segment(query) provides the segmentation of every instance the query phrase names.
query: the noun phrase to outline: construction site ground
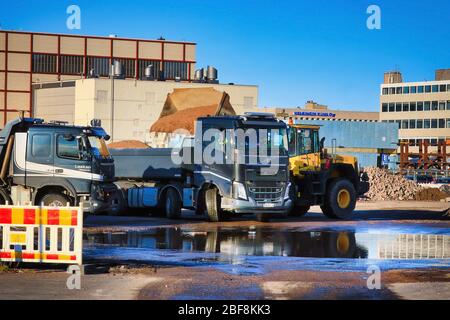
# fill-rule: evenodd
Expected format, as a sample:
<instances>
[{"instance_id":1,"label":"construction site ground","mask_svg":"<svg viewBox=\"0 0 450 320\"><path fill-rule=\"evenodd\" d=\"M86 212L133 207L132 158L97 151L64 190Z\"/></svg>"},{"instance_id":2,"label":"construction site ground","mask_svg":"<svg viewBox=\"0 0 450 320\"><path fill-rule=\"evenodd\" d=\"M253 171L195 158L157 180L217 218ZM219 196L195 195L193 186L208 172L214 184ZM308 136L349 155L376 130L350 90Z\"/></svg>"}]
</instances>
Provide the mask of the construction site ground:
<instances>
[{"instance_id":1,"label":"construction site ground","mask_svg":"<svg viewBox=\"0 0 450 320\"><path fill-rule=\"evenodd\" d=\"M85 220L84 251L85 274L81 276L81 290L68 290L66 284L68 276L64 266L9 265L0 269L0 299L174 299L178 300L195 299L450 299L450 257L448 252L450 245L450 219L446 214L450 204L442 202L391 201L364 201L358 203L354 218L348 221L328 220L320 212L320 208L314 207L306 217L284 219L278 218L266 223L256 222L253 216L236 217L221 223L210 223L188 211L183 212L183 220L173 221L160 217L134 216L120 217L92 216ZM380 272L380 289L368 289L368 279L377 268Z\"/></svg>"}]
</instances>

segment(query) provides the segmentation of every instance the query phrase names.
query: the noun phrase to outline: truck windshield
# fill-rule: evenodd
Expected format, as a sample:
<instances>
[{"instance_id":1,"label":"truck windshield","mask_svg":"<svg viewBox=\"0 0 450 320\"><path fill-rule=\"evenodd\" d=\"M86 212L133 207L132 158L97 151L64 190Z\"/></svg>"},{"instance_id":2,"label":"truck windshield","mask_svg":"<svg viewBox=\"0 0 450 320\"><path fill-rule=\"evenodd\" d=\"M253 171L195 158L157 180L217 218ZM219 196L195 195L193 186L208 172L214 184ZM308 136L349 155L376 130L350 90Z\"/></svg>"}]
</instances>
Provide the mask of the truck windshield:
<instances>
[{"instance_id":1,"label":"truck windshield","mask_svg":"<svg viewBox=\"0 0 450 320\"><path fill-rule=\"evenodd\" d=\"M275 147L277 149L278 155L283 156L287 155L288 149L288 140L286 128L268 128L249 127L245 128L246 132L251 132L252 129L256 131L257 135L257 141L249 136L245 139L246 154L255 154L255 151L259 156L272 155L276 155L271 152ZM237 145L239 148L239 136L237 136Z\"/></svg>"},{"instance_id":2,"label":"truck windshield","mask_svg":"<svg viewBox=\"0 0 450 320\"><path fill-rule=\"evenodd\" d=\"M110 155L108 148L104 139L100 137L96 136L88 136L88 140L93 152L93 155L97 157L107 158L111 156Z\"/></svg>"}]
</instances>

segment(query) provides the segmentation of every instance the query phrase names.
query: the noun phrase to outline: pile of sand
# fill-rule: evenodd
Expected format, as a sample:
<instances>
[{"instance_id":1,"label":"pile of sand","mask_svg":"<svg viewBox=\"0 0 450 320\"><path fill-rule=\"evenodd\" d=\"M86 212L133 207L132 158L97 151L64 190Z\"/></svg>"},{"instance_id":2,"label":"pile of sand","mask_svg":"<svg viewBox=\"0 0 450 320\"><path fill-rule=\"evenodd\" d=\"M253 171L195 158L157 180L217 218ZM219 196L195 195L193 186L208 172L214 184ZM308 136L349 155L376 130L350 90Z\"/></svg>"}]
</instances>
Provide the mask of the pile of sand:
<instances>
[{"instance_id":1,"label":"pile of sand","mask_svg":"<svg viewBox=\"0 0 450 320\"><path fill-rule=\"evenodd\" d=\"M145 149L150 148L148 145L143 142L135 140L123 140L125 141L120 141L109 144L108 147L110 149Z\"/></svg>"},{"instance_id":2,"label":"pile of sand","mask_svg":"<svg viewBox=\"0 0 450 320\"><path fill-rule=\"evenodd\" d=\"M370 189L365 196L370 200L409 200L413 200L416 198L416 194L422 190L422 189L416 182L405 179L402 175L389 172L388 170L371 167L364 170L369 179Z\"/></svg>"},{"instance_id":3,"label":"pile of sand","mask_svg":"<svg viewBox=\"0 0 450 320\"><path fill-rule=\"evenodd\" d=\"M217 110L217 105L211 105L209 106L197 107L189 109L182 110L170 115L163 117L153 124L150 130L152 132L160 132L171 133L179 129L183 129L189 131L190 134L194 134L194 128L195 122L199 117L212 116L216 114Z\"/></svg>"}]
</instances>

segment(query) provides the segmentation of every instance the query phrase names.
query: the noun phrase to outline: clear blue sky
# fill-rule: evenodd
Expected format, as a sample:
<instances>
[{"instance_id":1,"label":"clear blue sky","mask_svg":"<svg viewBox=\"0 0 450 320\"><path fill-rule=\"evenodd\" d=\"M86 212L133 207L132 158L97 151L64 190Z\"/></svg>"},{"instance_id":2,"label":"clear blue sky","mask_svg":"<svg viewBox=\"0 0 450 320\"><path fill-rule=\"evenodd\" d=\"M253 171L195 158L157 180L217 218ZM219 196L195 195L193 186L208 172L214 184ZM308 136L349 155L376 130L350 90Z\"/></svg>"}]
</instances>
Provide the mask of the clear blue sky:
<instances>
[{"instance_id":1,"label":"clear blue sky","mask_svg":"<svg viewBox=\"0 0 450 320\"><path fill-rule=\"evenodd\" d=\"M146 38L156 38L160 36L173 40L184 40L196 42L198 67L210 64L218 67L220 81L260 85L260 106L302 106L306 100L312 99L335 108L355 110L378 110L379 100L378 94L384 71L396 68L403 72L406 81L434 80L434 70L438 68L450 68L450 0L411 1L397 0L334 0L299 1L231 0L224 1L188 0L105 1L99 0L79 1L53 0L41 1L3 0L0 12L0 22L2 29L96 35L116 34L121 37ZM82 29L75 32L66 28L66 8L72 4L80 5L82 12ZM371 3L381 6L382 30L367 30L366 25L367 16L366 9Z\"/></svg>"}]
</instances>

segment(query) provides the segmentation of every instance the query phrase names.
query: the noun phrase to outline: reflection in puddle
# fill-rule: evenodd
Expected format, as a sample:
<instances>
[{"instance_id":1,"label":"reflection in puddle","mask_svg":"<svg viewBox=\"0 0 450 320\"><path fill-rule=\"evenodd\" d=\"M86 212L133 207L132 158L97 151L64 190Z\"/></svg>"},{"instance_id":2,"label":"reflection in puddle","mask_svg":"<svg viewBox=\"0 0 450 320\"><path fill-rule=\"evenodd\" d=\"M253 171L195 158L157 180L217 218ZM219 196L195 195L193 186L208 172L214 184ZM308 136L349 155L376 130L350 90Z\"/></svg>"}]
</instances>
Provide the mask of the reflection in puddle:
<instances>
[{"instance_id":1,"label":"reflection in puddle","mask_svg":"<svg viewBox=\"0 0 450 320\"><path fill-rule=\"evenodd\" d=\"M219 253L231 256L275 256L316 258L407 259L450 259L450 236L440 235L429 235L381 234L329 231L316 231L312 232L258 228L249 228L231 229L221 228L205 231L194 231L186 229L170 228L160 228L141 232L108 232L85 235L84 247L110 246L128 248L144 248L160 250L177 250L183 252L198 252Z\"/></svg>"}]
</instances>

